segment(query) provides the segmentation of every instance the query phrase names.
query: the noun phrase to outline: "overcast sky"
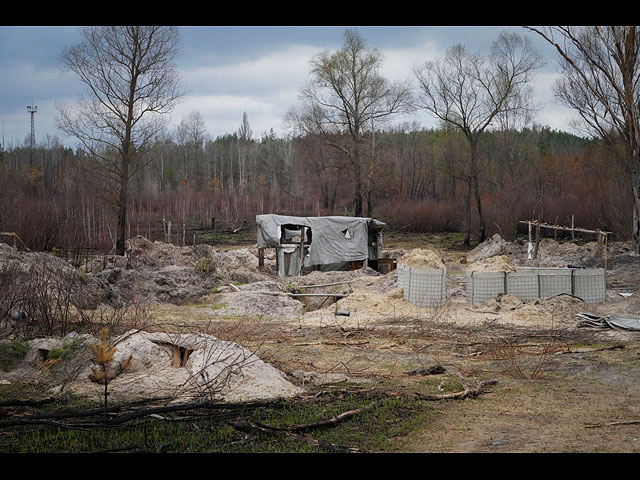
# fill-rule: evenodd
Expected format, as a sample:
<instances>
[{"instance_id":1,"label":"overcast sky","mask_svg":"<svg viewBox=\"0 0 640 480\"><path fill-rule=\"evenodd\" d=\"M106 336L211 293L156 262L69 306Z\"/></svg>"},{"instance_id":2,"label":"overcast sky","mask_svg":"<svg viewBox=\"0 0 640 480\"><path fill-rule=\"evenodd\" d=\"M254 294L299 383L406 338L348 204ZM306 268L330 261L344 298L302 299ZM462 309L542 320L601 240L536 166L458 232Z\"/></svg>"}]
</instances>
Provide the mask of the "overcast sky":
<instances>
[{"instance_id":1,"label":"overcast sky","mask_svg":"<svg viewBox=\"0 0 640 480\"><path fill-rule=\"evenodd\" d=\"M199 111L205 120L208 133L212 138L237 131L241 123L243 112L247 113L253 135L258 137L272 128L278 137L288 134L283 121L286 111L298 103L298 92L309 75L309 62L313 55L324 50L336 50L343 45L343 32L350 26L263 26L189 26L180 28L183 40L182 54L177 61L187 95L171 115L172 125L176 125L192 111ZM3 137L7 148L22 145L30 134L30 116L26 106L37 106L35 117L36 142L41 143L47 135L56 136L68 147L77 143L55 128L56 102L69 103L77 99L81 86L73 74L61 72L57 58L64 46L82 41L77 28L68 26L0 26L0 115L3 125ZM514 30L530 38L536 47L547 59L547 65L538 73L535 86L538 102L542 108L536 119L537 123L556 129L570 131L569 119L575 116L573 112L557 105L550 88L557 77L557 56L553 48L536 35L520 27L460 26L434 27L424 26L357 27L369 46L378 48L383 55L383 74L390 79L415 79L413 72L414 66L443 54L446 49L457 43L465 44L470 50L487 53L491 43L502 30ZM436 123L425 113L416 113L402 120L414 120L425 127L432 127Z\"/></svg>"}]
</instances>

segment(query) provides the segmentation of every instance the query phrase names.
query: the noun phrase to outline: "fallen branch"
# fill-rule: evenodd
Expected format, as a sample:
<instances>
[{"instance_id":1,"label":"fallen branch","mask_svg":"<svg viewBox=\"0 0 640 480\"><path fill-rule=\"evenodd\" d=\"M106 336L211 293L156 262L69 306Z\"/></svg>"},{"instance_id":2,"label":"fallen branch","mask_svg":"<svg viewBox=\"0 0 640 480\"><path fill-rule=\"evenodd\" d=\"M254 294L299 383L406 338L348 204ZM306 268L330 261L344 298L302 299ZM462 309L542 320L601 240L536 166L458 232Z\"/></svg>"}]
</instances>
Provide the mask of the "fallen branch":
<instances>
[{"instance_id":1,"label":"fallen branch","mask_svg":"<svg viewBox=\"0 0 640 480\"><path fill-rule=\"evenodd\" d=\"M326 427L332 427L343 421L344 421L358 414L371 409L381 404L383 400L377 400L361 408L344 412L328 420L306 424L302 424L285 427L273 427L258 423L256 424L262 428L277 431L295 432L298 431Z\"/></svg>"},{"instance_id":2,"label":"fallen branch","mask_svg":"<svg viewBox=\"0 0 640 480\"><path fill-rule=\"evenodd\" d=\"M611 422L596 424L591 424L585 425L585 428L596 428L608 426L630 425L640 424L640 420L633 420L629 421L621 421Z\"/></svg>"},{"instance_id":3,"label":"fallen branch","mask_svg":"<svg viewBox=\"0 0 640 480\"><path fill-rule=\"evenodd\" d=\"M460 378L464 387L463 391L446 394L435 395L423 394L415 391L415 396L423 400L437 401L441 400L456 399L474 398L481 394L486 392L486 387L499 383L497 379L493 379L480 382L478 384L475 388L470 388L461 376Z\"/></svg>"},{"instance_id":4,"label":"fallen branch","mask_svg":"<svg viewBox=\"0 0 640 480\"><path fill-rule=\"evenodd\" d=\"M346 447L340 446L327 442L304 436L298 435L289 431L276 429L258 424L253 424L243 419L244 420L229 423L233 428L244 433L258 434L259 433L278 434L298 441L302 441L333 451L341 453L358 453L362 451L354 447Z\"/></svg>"},{"instance_id":5,"label":"fallen branch","mask_svg":"<svg viewBox=\"0 0 640 480\"><path fill-rule=\"evenodd\" d=\"M585 353L589 353L596 352L613 350L618 349L622 349L626 348L624 344L618 344L612 346L593 349L583 350L573 350L557 352L559 354L566 354Z\"/></svg>"}]
</instances>

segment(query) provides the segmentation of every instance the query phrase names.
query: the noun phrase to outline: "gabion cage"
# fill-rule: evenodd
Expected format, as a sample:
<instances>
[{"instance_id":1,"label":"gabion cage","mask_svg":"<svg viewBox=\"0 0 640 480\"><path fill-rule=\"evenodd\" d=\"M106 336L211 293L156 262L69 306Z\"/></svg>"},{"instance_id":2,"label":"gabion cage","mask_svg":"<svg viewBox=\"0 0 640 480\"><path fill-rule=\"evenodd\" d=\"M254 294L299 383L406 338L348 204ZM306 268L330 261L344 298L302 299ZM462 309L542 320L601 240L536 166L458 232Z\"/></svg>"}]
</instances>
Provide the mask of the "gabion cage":
<instances>
[{"instance_id":1,"label":"gabion cage","mask_svg":"<svg viewBox=\"0 0 640 480\"><path fill-rule=\"evenodd\" d=\"M404 298L409 302L417 306L424 307L437 307L443 305L445 301L445 276L446 270L442 269L423 269L398 263L397 268L397 276L398 286L404 290Z\"/></svg>"},{"instance_id":2,"label":"gabion cage","mask_svg":"<svg viewBox=\"0 0 640 480\"><path fill-rule=\"evenodd\" d=\"M548 268L550 269L526 269L513 272L468 272L467 277L467 298L470 303L481 303L500 294L510 294L525 302L531 301L538 298L546 298L562 294L569 294L580 298L587 303L598 303L606 300L606 278L604 269Z\"/></svg>"}]
</instances>

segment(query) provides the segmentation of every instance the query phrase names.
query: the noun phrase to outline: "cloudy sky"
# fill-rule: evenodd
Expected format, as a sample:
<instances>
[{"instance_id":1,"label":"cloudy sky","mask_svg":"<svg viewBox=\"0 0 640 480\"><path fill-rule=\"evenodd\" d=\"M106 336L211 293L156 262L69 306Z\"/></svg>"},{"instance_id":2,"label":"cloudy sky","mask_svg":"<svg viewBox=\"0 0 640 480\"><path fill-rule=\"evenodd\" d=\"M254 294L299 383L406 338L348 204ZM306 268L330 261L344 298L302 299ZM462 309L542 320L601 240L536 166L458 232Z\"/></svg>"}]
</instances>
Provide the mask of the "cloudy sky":
<instances>
[{"instance_id":1,"label":"cloudy sky","mask_svg":"<svg viewBox=\"0 0 640 480\"><path fill-rule=\"evenodd\" d=\"M286 111L298 103L298 92L309 75L309 62L313 55L324 50L336 50L343 45L343 33L348 26L246 26L180 26L183 41L182 54L177 61L186 95L170 117L175 126L192 111L200 111L206 123L208 134L213 137L236 131L241 123L243 112L247 113L254 138L271 129L280 137L288 133L283 121ZM37 106L35 117L36 142L41 143L48 135L58 137L63 144L74 147L75 143L55 127L56 102L69 103L77 99L81 86L74 76L61 70L57 58L64 46L78 43L81 39L76 26L0 26L0 114L6 148L23 144L30 134L30 116L26 106ZM461 26L431 27L427 26L357 27L369 46L378 48L383 55L383 74L390 79L415 79L413 72L414 66L443 54L446 49L457 43L464 43L470 50L487 53L491 43L502 30L514 30L530 38L538 50L548 59L546 65L538 74L535 86L538 104L542 107L535 122L556 129L570 131L569 120L575 114L557 105L550 89L557 75L557 56L552 48L536 35L520 27ZM414 120L427 128L436 124L426 113L416 113L402 120Z\"/></svg>"}]
</instances>

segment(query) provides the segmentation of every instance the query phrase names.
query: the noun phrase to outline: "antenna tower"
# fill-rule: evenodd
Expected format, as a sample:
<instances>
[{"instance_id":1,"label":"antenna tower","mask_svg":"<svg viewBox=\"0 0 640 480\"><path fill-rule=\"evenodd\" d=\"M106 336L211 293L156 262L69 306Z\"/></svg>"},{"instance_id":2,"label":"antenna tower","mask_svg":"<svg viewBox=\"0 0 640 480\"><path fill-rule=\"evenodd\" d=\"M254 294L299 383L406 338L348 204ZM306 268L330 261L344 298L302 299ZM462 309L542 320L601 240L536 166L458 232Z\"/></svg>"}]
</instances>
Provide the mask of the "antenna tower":
<instances>
[{"instance_id":1,"label":"antenna tower","mask_svg":"<svg viewBox=\"0 0 640 480\"><path fill-rule=\"evenodd\" d=\"M35 145L35 129L34 114L37 113L37 106L33 105L35 106L27 106L27 110L31 115L31 124L30 145L32 149L33 149Z\"/></svg>"}]
</instances>

